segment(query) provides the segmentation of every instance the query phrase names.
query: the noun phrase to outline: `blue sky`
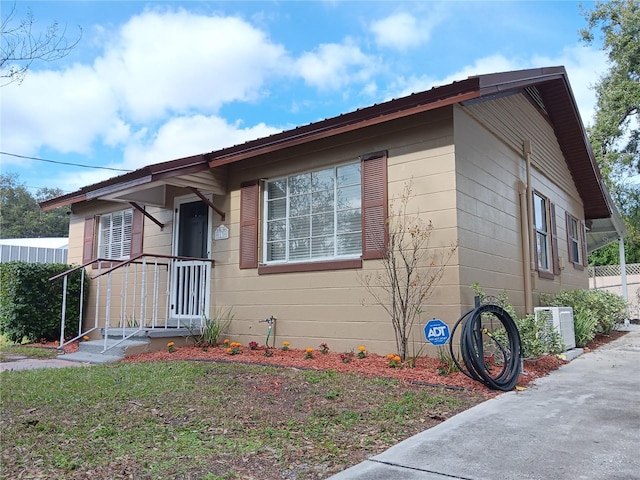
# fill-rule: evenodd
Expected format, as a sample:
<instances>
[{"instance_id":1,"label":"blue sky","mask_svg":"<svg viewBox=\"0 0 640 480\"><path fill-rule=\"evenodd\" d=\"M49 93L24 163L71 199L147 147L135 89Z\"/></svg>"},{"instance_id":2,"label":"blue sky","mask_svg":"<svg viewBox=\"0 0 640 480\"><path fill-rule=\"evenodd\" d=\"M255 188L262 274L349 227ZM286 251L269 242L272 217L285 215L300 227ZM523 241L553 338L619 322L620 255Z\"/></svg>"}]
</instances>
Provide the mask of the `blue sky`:
<instances>
[{"instance_id":1,"label":"blue sky","mask_svg":"<svg viewBox=\"0 0 640 480\"><path fill-rule=\"evenodd\" d=\"M452 1L444 2L286 1L222 2L126 1L16 1L16 18L24 18L30 9L39 28L56 21L67 28L67 37L75 38L82 27L80 43L66 59L33 65L23 82L0 86L1 131L0 151L15 155L124 170L218 149L478 74L564 64L585 125L591 122L596 97L591 87L608 66L598 42L588 47L579 40L578 30L587 25L577 1ZM2 173L17 172L20 181L32 189L48 187L70 191L119 174L113 171L59 165L2 154L0 158ZM1 0L3 20L14 3ZM582 2L586 8L593 8L593 2Z\"/></svg>"}]
</instances>

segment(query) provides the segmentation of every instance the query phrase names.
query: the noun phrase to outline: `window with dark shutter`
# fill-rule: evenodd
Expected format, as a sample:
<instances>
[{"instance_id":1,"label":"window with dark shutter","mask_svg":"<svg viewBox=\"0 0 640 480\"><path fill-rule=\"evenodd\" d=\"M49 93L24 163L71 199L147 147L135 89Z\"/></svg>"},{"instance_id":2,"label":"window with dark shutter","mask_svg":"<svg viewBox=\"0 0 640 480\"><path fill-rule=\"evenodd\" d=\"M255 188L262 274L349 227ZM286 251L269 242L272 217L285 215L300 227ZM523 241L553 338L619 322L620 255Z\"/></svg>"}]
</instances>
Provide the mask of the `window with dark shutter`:
<instances>
[{"instance_id":1,"label":"window with dark shutter","mask_svg":"<svg viewBox=\"0 0 640 480\"><path fill-rule=\"evenodd\" d=\"M259 201L259 185L258 181L245 183L241 185L240 225L239 266L241 269L258 268L258 223Z\"/></svg>"}]
</instances>

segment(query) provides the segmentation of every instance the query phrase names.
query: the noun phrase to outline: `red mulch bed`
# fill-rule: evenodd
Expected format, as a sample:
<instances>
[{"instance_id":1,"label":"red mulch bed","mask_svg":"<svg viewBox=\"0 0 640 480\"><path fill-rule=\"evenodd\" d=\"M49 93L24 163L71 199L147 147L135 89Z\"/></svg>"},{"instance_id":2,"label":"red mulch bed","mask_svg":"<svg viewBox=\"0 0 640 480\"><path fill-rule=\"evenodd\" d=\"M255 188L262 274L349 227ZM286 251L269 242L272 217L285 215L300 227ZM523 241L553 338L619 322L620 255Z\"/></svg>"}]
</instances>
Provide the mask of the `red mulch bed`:
<instances>
[{"instance_id":1,"label":"red mulch bed","mask_svg":"<svg viewBox=\"0 0 640 480\"><path fill-rule=\"evenodd\" d=\"M279 349L270 349L272 356L266 358L264 345L253 350L243 344L238 355L229 355L223 347L210 347L206 349L193 346L177 347L172 354L166 350L141 354L125 358L124 362L141 362L161 360L172 361L180 360L199 361L215 361L234 362L320 370L334 370L340 372L349 372L369 376L395 378L421 385L434 385L471 390L489 396L499 394L460 372L456 372L443 376L437 371L441 365L438 359L423 357L418 359L415 369L405 366L398 368L391 368L387 357L367 353L365 359L359 359L355 354L349 363L342 362L341 353L333 352L323 354L318 350L314 350L312 359L306 359L304 350L290 349L286 352ZM520 376L518 386L522 387L558 368L567 362L552 356L546 356L539 359L524 362L525 374ZM599 335L583 349L589 352L626 334L624 331L613 331L608 335ZM66 354L79 350L76 342L64 347ZM56 348L54 342L43 342L30 345L51 348Z\"/></svg>"},{"instance_id":2,"label":"red mulch bed","mask_svg":"<svg viewBox=\"0 0 640 480\"><path fill-rule=\"evenodd\" d=\"M356 356L348 363L342 362L341 353L331 352L324 354L314 349L313 358L305 358L305 350L291 349L287 351L271 348L272 356L266 358L264 346L254 350L242 345L240 354L230 355L221 347L209 347L208 349L192 346L177 347L174 352L160 351L141 354L125 358L124 362L140 362L161 360L168 361L178 360L239 362L251 364L270 365L305 369L328 370L379 377L394 378L420 385L466 389L489 396L499 393L489 389L480 383L469 378L459 371L444 376L437 371L441 365L438 359L423 357L418 359L415 367L403 366L399 368L389 367L389 360L383 356L368 353L362 360ZM525 361L525 375L521 375L518 385L523 386L559 367L566 362L555 357L543 357L535 361Z\"/></svg>"}]
</instances>

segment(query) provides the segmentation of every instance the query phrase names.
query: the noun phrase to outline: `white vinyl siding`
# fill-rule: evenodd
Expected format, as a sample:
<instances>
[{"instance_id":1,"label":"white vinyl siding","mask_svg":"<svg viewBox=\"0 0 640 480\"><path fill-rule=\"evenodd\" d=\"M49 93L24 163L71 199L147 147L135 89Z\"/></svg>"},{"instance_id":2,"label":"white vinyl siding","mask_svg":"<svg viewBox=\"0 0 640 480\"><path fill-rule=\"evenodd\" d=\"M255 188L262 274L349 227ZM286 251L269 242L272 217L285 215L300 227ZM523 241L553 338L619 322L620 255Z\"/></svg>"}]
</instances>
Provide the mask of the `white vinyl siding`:
<instances>
[{"instance_id":1,"label":"white vinyl siding","mask_svg":"<svg viewBox=\"0 0 640 480\"><path fill-rule=\"evenodd\" d=\"M360 256L362 251L361 178L359 162L295 175L267 182L265 186L265 263L294 262Z\"/></svg>"},{"instance_id":2,"label":"white vinyl siding","mask_svg":"<svg viewBox=\"0 0 640 480\"><path fill-rule=\"evenodd\" d=\"M125 259L129 258L131 251L131 239L132 233L133 213L132 209L125 210L99 216L99 234L98 257L106 259Z\"/></svg>"}]
</instances>

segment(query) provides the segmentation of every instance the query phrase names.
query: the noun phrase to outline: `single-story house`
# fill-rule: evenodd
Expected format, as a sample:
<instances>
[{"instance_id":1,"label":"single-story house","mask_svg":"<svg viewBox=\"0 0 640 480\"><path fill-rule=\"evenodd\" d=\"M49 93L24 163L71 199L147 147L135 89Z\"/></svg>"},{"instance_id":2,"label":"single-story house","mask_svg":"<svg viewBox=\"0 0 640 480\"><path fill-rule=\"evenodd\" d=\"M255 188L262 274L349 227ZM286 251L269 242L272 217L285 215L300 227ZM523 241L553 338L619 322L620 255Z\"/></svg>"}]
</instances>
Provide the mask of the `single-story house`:
<instances>
[{"instance_id":1,"label":"single-story house","mask_svg":"<svg viewBox=\"0 0 640 480\"><path fill-rule=\"evenodd\" d=\"M422 325L434 316L451 325L475 303L471 284L478 283L489 295L505 291L519 313L532 312L542 293L588 287L587 263L589 230L594 223L616 240L615 208L606 193L564 67L550 67L477 76L208 153L151 165L41 203L43 210L70 205L69 262L84 266L93 278L85 321L86 330L103 328L108 317L110 326L137 328L148 332L183 326L186 320L213 316L222 308L233 308L234 317L227 336L243 343L263 341L267 327L258 320L276 316L274 335L278 346L284 339L300 349L326 342L333 351L348 351L364 344L369 351L385 354L397 350L389 316L362 284L363 275L381 270L384 251L378 239L385 238L390 204L411 180L410 212L433 224L430 249L459 245L422 312L415 334L416 343L423 341Z\"/></svg>"}]
</instances>

